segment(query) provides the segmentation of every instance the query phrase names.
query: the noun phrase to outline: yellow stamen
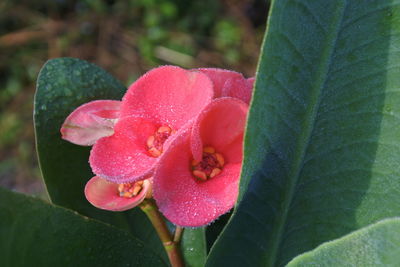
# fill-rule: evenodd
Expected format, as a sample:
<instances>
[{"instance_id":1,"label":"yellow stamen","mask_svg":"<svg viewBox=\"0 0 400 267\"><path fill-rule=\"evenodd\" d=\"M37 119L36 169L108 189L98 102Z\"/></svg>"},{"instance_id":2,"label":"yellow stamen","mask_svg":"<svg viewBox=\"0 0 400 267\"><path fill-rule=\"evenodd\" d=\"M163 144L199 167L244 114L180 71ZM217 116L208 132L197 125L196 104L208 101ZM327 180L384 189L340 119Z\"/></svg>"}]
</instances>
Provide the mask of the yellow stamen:
<instances>
[{"instance_id":1,"label":"yellow stamen","mask_svg":"<svg viewBox=\"0 0 400 267\"><path fill-rule=\"evenodd\" d=\"M124 184L119 184L118 186L118 190L120 193L124 191Z\"/></svg>"},{"instance_id":2,"label":"yellow stamen","mask_svg":"<svg viewBox=\"0 0 400 267\"><path fill-rule=\"evenodd\" d=\"M203 147L203 152L201 162L193 159L190 167L192 171L193 176L201 181L205 181L216 176L222 172L222 169L225 163L224 157L219 153L216 152L215 148L210 146Z\"/></svg>"},{"instance_id":3,"label":"yellow stamen","mask_svg":"<svg viewBox=\"0 0 400 267\"><path fill-rule=\"evenodd\" d=\"M198 170L195 170L192 172L195 177L203 181L206 181L207 179L207 177L206 173Z\"/></svg>"},{"instance_id":4,"label":"yellow stamen","mask_svg":"<svg viewBox=\"0 0 400 267\"><path fill-rule=\"evenodd\" d=\"M154 147L151 148L149 148L148 151L153 157L158 157L163 153Z\"/></svg>"},{"instance_id":5,"label":"yellow stamen","mask_svg":"<svg viewBox=\"0 0 400 267\"><path fill-rule=\"evenodd\" d=\"M215 156L217 160L220 165L220 167L223 167L225 162L223 156L221 154L217 153L216 152Z\"/></svg>"},{"instance_id":6,"label":"yellow stamen","mask_svg":"<svg viewBox=\"0 0 400 267\"><path fill-rule=\"evenodd\" d=\"M149 148L153 147L155 139L156 138L152 135L153 136L149 136L149 138L147 140L147 145Z\"/></svg>"},{"instance_id":7,"label":"yellow stamen","mask_svg":"<svg viewBox=\"0 0 400 267\"><path fill-rule=\"evenodd\" d=\"M119 195L120 197L131 198L138 195L142 189L143 187L143 181L139 181L134 183L120 184L118 186Z\"/></svg>"},{"instance_id":8,"label":"yellow stamen","mask_svg":"<svg viewBox=\"0 0 400 267\"><path fill-rule=\"evenodd\" d=\"M148 153L152 156L154 157L158 157L162 154L163 150L163 145L165 141L169 138L169 136L175 132L168 126L160 126L153 135L149 136L146 142L147 148Z\"/></svg>"},{"instance_id":9,"label":"yellow stamen","mask_svg":"<svg viewBox=\"0 0 400 267\"><path fill-rule=\"evenodd\" d=\"M211 154L215 153L215 149L213 147L207 146L209 147L204 147L203 150L203 152Z\"/></svg>"},{"instance_id":10,"label":"yellow stamen","mask_svg":"<svg viewBox=\"0 0 400 267\"><path fill-rule=\"evenodd\" d=\"M171 128L167 126L160 126L162 127L158 128L157 132L160 133L166 132L169 133L171 132Z\"/></svg>"},{"instance_id":11,"label":"yellow stamen","mask_svg":"<svg viewBox=\"0 0 400 267\"><path fill-rule=\"evenodd\" d=\"M209 177L212 178L219 174L220 172L221 174L221 169L217 168L214 168L211 173Z\"/></svg>"},{"instance_id":12,"label":"yellow stamen","mask_svg":"<svg viewBox=\"0 0 400 267\"><path fill-rule=\"evenodd\" d=\"M133 195L129 192L124 192L122 196L126 198L131 198Z\"/></svg>"},{"instance_id":13,"label":"yellow stamen","mask_svg":"<svg viewBox=\"0 0 400 267\"><path fill-rule=\"evenodd\" d=\"M133 194L135 196L139 193L142 188L142 186L140 185L135 185L133 189L132 195Z\"/></svg>"}]
</instances>

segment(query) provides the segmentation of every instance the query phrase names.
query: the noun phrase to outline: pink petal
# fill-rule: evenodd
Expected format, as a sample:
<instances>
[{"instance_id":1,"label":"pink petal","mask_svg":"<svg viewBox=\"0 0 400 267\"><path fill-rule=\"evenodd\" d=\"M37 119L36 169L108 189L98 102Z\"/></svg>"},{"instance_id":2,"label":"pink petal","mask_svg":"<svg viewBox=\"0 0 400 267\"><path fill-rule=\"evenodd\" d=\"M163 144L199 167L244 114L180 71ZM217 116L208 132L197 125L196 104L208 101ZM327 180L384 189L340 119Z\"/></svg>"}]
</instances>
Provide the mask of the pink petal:
<instances>
[{"instance_id":1,"label":"pink petal","mask_svg":"<svg viewBox=\"0 0 400 267\"><path fill-rule=\"evenodd\" d=\"M250 77L252 78L248 78L247 81L249 87L253 88L254 86L255 81L255 77Z\"/></svg>"},{"instance_id":2,"label":"pink petal","mask_svg":"<svg viewBox=\"0 0 400 267\"><path fill-rule=\"evenodd\" d=\"M176 225L187 227L196 227L206 225L231 209L236 201L238 193L238 185L241 163L227 163L224 167L222 173L211 179L205 182L199 182L192 176L189 166L192 158L190 149L189 138L190 132L186 133L175 138L169 149L162 155L158 166L155 172L153 194L159 208L166 218Z\"/></svg>"},{"instance_id":3,"label":"pink petal","mask_svg":"<svg viewBox=\"0 0 400 267\"><path fill-rule=\"evenodd\" d=\"M227 80L222 90L222 96L232 97L237 98L243 101L248 104L249 104L252 94L253 84L250 79L250 81L243 78L238 78L240 79L231 79Z\"/></svg>"},{"instance_id":4,"label":"pink petal","mask_svg":"<svg viewBox=\"0 0 400 267\"><path fill-rule=\"evenodd\" d=\"M170 66L164 66L151 70L131 85L124 97L121 109L121 117L130 116L141 116L161 125L167 125L177 130L194 117L210 102L213 97L213 85L209 78L205 75L196 71L188 71L178 67Z\"/></svg>"},{"instance_id":5,"label":"pink petal","mask_svg":"<svg viewBox=\"0 0 400 267\"><path fill-rule=\"evenodd\" d=\"M147 151L146 142L148 137L154 133L157 128L153 123L142 118L128 117L119 120L114 129L115 131L114 135L99 139L92 148L89 160L92 170L95 174L112 182L119 183L124 183L142 180L151 176L154 166L158 159L150 156Z\"/></svg>"},{"instance_id":6,"label":"pink petal","mask_svg":"<svg viewBox=\"0 0 400 267\"><path fill-rule=\"evenodd\" d=\"M66 119L61 128L62 138L75 144L87 146L92 145L101 137L109 136L113 134L113 128L119 116L121 101L105 100L97 100L82 105L75 109Z\"/></svg>"},{"instance_id":7,"label":"pink petal","mask_svg":"<svg viewBox=\"0 0 400 267\"><path fill-rule=\"evenodd\" d=\"M161 211L170 221L177 225L193 227L201 226L209 223L233 207L238 195L238 184L242 158L242 147L243 135L248 107L244 102L234 98L220 98L211 102L202 112L195 121L191 130L189 128L173 139L168 150L161 157L154 173L154 196ZM220 174L206 181L198 181L191 173L190 163L193 158L192 150L198 154L200 161L203 145L214 147L218 153L222 154L225 160L225 164Z\"/></svg>"},{"instance_id":8,"label":"pink petal","mask_svg":"<svg viewBox=\"0 0 400 267\"><path fill-rule=\"evenodd\" d=\"M222 69L214 68L200 68L198 70L205 74L212 80L214 87L214 97L217 98L223 96L223 89L227 80L233 79L237 80L238 79L244 79L243 75L237 72Z\"/></svg>"},{"instance_id":9,"label":"pink petal","mask_svg":"<svg viewBox=\"0 0 400 267\"><path fill-rule=\"evenodd\" d=\"M124 211L132 208L138 205L143 201L151 187L151 184L149 180L144 180L143 187L137 196L131 198L119 197L118 184L107 181L97 176L95 176L89 180L85 187L85 195L88 201L94 206L101 209L113 211Z\"/></svg>"},{"instance_id":10,"label":"pink petal","mask_svg":"<svg viewBox=\"0 0 400 267\"><path fill-rule=\"evenodd\" d=\"M248 109L248 105L241 101L235 98L224 97L213 100L203 111L198 117L193 125L191 137L191 148L195 159L200 160L202 156L202 152L203 146L213 146L218 151L223 151L229 148L233 142L237 142L237 139L242 140ZM230 155L236 157L237 153L228 153L228 157ZM242 158L236 159L232 158L229 160L233 160L236 162ZM233 146L232 148L239 147L241 150L241 145L239 146Z\"/></svg>"}]
</instances>

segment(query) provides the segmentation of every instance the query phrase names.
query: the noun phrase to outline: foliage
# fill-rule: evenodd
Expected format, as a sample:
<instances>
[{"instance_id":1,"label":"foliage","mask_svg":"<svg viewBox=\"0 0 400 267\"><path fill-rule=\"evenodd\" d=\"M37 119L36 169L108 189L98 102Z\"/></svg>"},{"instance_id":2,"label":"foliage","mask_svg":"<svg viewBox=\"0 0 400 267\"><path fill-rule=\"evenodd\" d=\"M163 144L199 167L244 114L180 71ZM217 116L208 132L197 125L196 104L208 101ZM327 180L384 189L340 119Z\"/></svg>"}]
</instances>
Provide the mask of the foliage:
<instances>
[{"instance_id":1,"label":"foliage","mask_svg":"<svg viewBox=\"0 0 400 267\"><path fill-rule=\"evenodd\" d=\"M212 246L206 260L206 246L205 229L189 229L183 240L183 254L190 265L223 266L310 266L335 266L339 265L364 266L380 264L394 265L398 263L400 233L399 220L400 215L399 138L399 98L400 70L398 63L400 40L400 0L326 1L311 0L307 1L283 0L273 2L260 58L245 139L244 160L238 202L222 233L211 231L222 225L207 227L208 250ZM58 219L73 220L76 227L87 227L91 240L106 238L96 231L113 232L117 238L124 236L132 242L131 254L139 253L146 260L152 258L153 253L165 260L157 239L143 215L137 211L119 214L102 213L84 203L82 197L71 196L82 191L83 180L90 178L90 171L84 166L88 151L84 149L75 150L55 139L64 115L81 103L102 97L115 98L124 91L121 83L96 66L77 59L55 59L45 65L39 78L36 102L36 127L44 177L53 201L97 220L110 223L114 226L86 219L69 211L2 190L0 196L0 231L9 227L26 229L29 224L20 219L10 219L26 213L34 217L27 206L35 207L37 214L46 213L48 220L60 222L59 227L67 227ZM178 17L185 21L180 9L162 5L155 1L134 1L145 12L162 14L159 18L150 14L146 25L162 23L169 17ZM41 249L48 249L46 242L56 246L46 234L46 241L30 246L21 241L28 254ZM229 23L221 22L216 30L235 37L238 33ZM17 247L7 245L9 239L1 239L0 246L10 253L16 253ZM108 12L100 0L89 4L101 14ZM163 39L162 31L156 30L150 38L152 42ZM70 179L67 192L62 192L65 179ZM47 221L36 217L32 222L41 225ZM68 174L80 170L82 177ZM53 103L61 103L60 114ZM227 50L227 43L221 42L221 48ZM146 248L146 244L154 249L154 253ZM145 9L153 4L157 9ZM68 160L61 161L65 152ZM149 52L149 61L154 60ZM57 179L59 173L64 179Z\"/></svg>"},{"instance_id":2,"label":"foliage","mask_svg":"<svg viewBox=\"0 0 400 267\"><path fill-rule=\"evenodd\" d=\"M387 217L400 216L400 199L397 194L400 187L399 167L398 126L400 70L398 64L399 28L400 16L399 1L367 1L357 2L337 1L327 2L314 0L305 2L287 0L274 2L272 6L260 61L253 100L249 116L245 144L245 157L242 171L240 200L227 226L213 247L208 259L207 266L219 266L226 264L249 266L282 266L299 254L312 249L324 242L337 238Z\"/></svg>"},{"instance_id":3,"label":"foliage","mask_svg":"<svg viewBox=\"0 0 400 267\"><path fill-rule=\"evenodd\" d=\"M312 251L305 253L295 258L287 265L288 267L301 266L309 266L316 263L320 266L397 266L400 261L400 218L393 218L384 220L354 232L339 239L322 244Z\"/></svg>"},{"instance_id":4,"label":"foliage","mask_svg":"<svg viewBox=\"0 0 400 267\"><path fill-rule=\"evenodd\" d=\"M153 252L150 246L138 240L125 232L67 210L24 195L13 193L0 188L0 233L2 237L0 244L1 253L0 262L2 266L24 266L33 264L39 266L94 266L98 265L107 266L165 266L164 262Z\"/></svg>"}]
</instances>

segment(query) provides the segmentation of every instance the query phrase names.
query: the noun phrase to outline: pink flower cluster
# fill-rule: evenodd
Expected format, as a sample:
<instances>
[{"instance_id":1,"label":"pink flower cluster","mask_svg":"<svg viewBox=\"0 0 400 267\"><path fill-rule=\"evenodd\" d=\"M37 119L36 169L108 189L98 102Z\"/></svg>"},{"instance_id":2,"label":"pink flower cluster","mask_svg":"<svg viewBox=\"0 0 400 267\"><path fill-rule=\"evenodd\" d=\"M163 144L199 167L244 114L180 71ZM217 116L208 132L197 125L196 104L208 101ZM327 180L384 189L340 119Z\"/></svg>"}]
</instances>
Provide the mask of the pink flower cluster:
<instances>
[{"instance_id":1,"label":"pink flower cluster","mask_svg":"<svg viewBox=\"0 0 400 267\"><path fill-rule=\"evenodd\" d=\"M68 116L61 128L62 138L78 145L93 145L89 160L92 170L96 174L85 186L85 195L89 202L98 208L115 211L121 211L133 208L147 198L153 197L164 216L176 225L194 227L208 224L232 208L237 198L239 177L242 160L242 143L247 112L254 80L244 78L241 73L219 69L201 69L187 70L172 66L163 66L148 72L131 85L121 101L105 100L92 101L77 108Z\"/></svg>"}]
</instances>

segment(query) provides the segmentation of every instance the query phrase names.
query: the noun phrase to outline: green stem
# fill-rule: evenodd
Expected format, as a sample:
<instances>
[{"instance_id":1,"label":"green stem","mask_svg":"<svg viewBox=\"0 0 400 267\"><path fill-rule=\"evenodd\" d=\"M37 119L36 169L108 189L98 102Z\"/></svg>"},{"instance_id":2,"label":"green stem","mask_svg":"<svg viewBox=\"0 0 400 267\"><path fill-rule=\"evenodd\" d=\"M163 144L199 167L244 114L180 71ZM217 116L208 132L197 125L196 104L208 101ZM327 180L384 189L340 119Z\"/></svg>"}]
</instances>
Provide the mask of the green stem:
<instances>
[{"instance_id":1,"label":"green stem","mask_svg":"<svg viewBox=\"0 0 400 267\"><path fill-rule=\"evenodd\" d=\"M174 242L179 244L179 243L181 239L184 228L180 227L181 226L176 226L176 227L173 240Z\"/></svg>"},{"instance_id":2,"label":"green stem","mask_svg":"<svg viewBox=\"0 0 400 267\"><path fill-rule=\"evenodd\" d=\"M145 214L146 214L154 227L158 235L161 240L165 250L167 254L172 267L182 267L184 266L182 258L179 249L178 245L179 241L175 242L167 227L165 222L156 205L153 200L145 199L140 205L140 207Z\"/></svg>"}]
</instances>

